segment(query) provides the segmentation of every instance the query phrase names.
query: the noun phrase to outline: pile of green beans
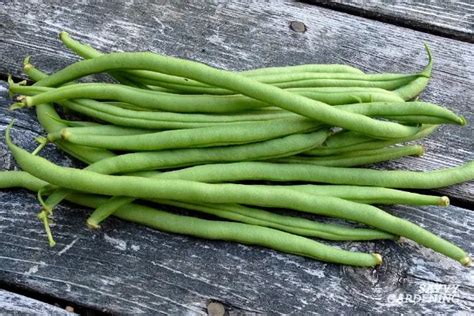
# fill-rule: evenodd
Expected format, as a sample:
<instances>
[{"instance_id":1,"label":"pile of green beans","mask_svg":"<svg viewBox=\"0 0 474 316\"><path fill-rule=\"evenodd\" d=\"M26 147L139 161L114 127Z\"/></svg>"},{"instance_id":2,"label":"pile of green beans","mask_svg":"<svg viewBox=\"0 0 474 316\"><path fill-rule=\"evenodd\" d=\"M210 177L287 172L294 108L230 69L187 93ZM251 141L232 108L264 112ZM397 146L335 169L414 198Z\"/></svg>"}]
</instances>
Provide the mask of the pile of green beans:
<instances>
[{"instance_id":1,"label":"pile of green beans","mask_svg":"<svg viewBox=\"0 0 474 316\"><path fill-rule=\"evenodd\" d=\"M376 205L400 204L444 206L449 204L449 197L407 192L398 189L426 189L442 187L474 179L474 161L454 168L423 173L399 170L388 171L353 167L424 154L424 148L418 144L403 144L427 137L441 124L467 125L464 118L439 105L414 99L427 87L432 69L432 56L427 46L429 63L421 72L408 74L396 73L369 74L349 65L314 64L264 68L234 72L217 69L200 63L151 53L103 53L73 39L62 31L59 38L70 49L84 59L49 75L32 65L29 57L24 60L24 71L35 84L29 86L9 79L10 93L18 99L10 108L36 107L36 117L46 132L32 154L14 144L11 135L14 122L6 130L7 145L22 171L0 171L0 188L22 187L36 192L42 208L38 215L44 226L50 245L55 244L49 224L55 206L65 200L95 209L85 221L90 228L98 229L110 215L172 233L251 244L327 262L367 267L383 264L381 254L355 252L328 245L326 241L359 241L392 240L405 237L468 266L472 263L469 254L455 245L409 221L390 215ZM58 166L39 156L42 149L49 142L88 165L83 170ZM297 211L346 220L358 226L335 224L276 212L275 208ZM111 76L119 83L79 83L74 80L103 71ZM182 214L180 210L207 215L211 220ZM65 114L59 115L54 105L63 107ZM147 206L137 203L146 200ZM280 184L294 181L298 184Z\"/></svg>"}]
</instances>

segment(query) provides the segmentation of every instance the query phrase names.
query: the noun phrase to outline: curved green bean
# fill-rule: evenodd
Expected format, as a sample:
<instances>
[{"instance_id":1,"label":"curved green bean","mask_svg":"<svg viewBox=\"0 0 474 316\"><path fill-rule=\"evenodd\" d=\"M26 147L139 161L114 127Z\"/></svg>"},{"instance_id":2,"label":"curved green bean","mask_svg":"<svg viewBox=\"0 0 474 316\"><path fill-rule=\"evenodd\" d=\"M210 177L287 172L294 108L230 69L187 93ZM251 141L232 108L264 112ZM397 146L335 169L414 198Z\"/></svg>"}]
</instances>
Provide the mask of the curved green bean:
<instances>
[{"instance_id":1,"label":"curved green bean","mask_svg":"<svg viewBox=\"0 0 474 316\"><path fill-rule=\"evenodd\" d=\"M36 192L42 187L48 184L48 183L33 176L26 172L22 171L0 171L0 189L13 188L24 188Z\"/></svg>"},{"instance_id":2,"label":"curved green bean","mask_svg":"<svg viewBox=\"0 0 474 316\"><path fill-rule=\"evenodd\" d=\"M283 215L259 209L236 204L204 204L188 203L171 200L160 200L153 200L157 203L174 206L197 211L227 219L242 222L249 224L269 227L285 231L307 237L315 237L330 240L367 240L390 239L398 239L393 235L379 230L364 228L355 228L339 225L327 223L322 223L298 217ZM93 213L88 220L93 219Z\"/></svg>"},{"instance_id":3,"label":"curved green bean","mask_svg":"<svg viewBox=\"0 0 474 316\"><path fill-rule=\"evenodd\" d=\"M381 117L408 122L430 124L432 119L436 124L440 123L454 123L462 126L466 124L464 117L457 115L451 111L435 104L417 101L415 102L382 102L360 103L340 105L337 108L354 113L358 113L373 117Z\"/></svg>"},{"instance_id":4,"label":"curved green bean","mask_svg":"<svg viewBox=\"0 0 474 316\"><path fill-rule=\"evenodd\" d=\"M41 179L52 184L91 193L111 195L120 195L139 198L163 198L187 202L222 203L241 203L250 205L289 208L312 213L357 221L393 234L406 237L460 262L466 265L470 263L470 258L462 249L410 222L396 217L372 206L346 201L338 198L330 197L314 196L292 190L270 191L234 184L221 184L217 185L181 180L158 180L127 176L116 176L102 175L86 170L60 167L40 157L31 154L13 144L7 128L6 138L8 146L17 162L24 170Z\"/></svg>"},{"instance_id":5,"label":"curved green bean","mask_svg":"<svg viewBox=\"0 0 474 316\"><path fill-rule=\"evenodd\" d=\"M417 78L410 83L393 91L405 100L410 100L414 98L420 94L426 87L431 77L432 69L433 62L432 55L427 44L424 43L425 50L427 54L429 59L429 63L422 72L425 75Z\"/></svg>"},{"instance_id":6,"label":"curved green bean","mask_svg":"<svg viewBox=\"0 0 474 316\"><path fill-rule=\"evenodd\" d=\"M207 239L224 240L253 245L258 245L284 252L328 262L359 266L374 266L382 263L382 257L377 253L369 254L357 252L352 252L329 246L307 238L266 227L225 221L208 220L182 215L178 215L141 205L133 204L118 209L114 215L122 219L154 228L162 231L193 236ZM105 199L93 198L88 195L81 194L79 195L72 195L68 198L75 203L93 208L103 203Z\"/></svg>"}]
</instances>

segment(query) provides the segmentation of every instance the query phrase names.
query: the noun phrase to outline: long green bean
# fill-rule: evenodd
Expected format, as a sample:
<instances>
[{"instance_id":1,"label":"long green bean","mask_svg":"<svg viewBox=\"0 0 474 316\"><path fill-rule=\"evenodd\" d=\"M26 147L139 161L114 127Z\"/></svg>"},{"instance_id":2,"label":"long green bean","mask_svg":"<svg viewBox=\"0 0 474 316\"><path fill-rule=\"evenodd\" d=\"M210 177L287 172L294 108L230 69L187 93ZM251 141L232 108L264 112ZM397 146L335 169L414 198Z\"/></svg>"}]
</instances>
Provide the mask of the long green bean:
<instances>
[{"instance_id":1,"label":"long green bean","mask_svg":"<svg viewBox=\"0 0 474 316\"><path fill-rule=\"evenodd\" d=\"M251 180L286 181L298 181L315 182L335 184L359 185L392 188L428 189L439 188L467 181L474 180L474 160L459 166L431 171L377 170L372 169L317 166L308 164L279 164L264 162L242 162L219 164L209 164L202 166L197 166L161 174L160 178L167 179L184 179L194 181L199 181L206 178L206 182L213 183L232 181Z\"/></svg>"},{"instance_id":2,"label":"long green bean","mask_svg":"<svg viewBox=\"0 0 474 316\"><path fill-rule=\"evenodd\" d=\"M296 119L286 119L258 122L241 122L215 126L192 129L174 130L169 130L150 133L116 136L75 133L74 129L68 128L61 130L61 136L63 140L80 145L103 148L114 150L139 151L146 151L175 148L204 147L212 147L233 145L258 142L271 139L285 136L296 133L302 133L312 131L322 127L321 125L309 120Z\"/></svg>"}]
</instances>

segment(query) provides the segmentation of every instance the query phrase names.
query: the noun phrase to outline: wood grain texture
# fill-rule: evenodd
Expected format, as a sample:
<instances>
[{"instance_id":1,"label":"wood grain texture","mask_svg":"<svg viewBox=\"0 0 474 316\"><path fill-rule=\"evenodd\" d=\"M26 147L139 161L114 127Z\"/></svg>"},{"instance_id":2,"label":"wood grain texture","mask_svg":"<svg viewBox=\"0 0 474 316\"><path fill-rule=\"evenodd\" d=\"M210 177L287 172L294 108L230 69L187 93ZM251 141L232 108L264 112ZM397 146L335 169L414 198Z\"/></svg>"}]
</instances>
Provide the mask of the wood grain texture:
<instances>
[{"instance_id":1,"label":"wood grain texture","mask_svg":"<svg viewBox=\"0 0 474 316\"><path fill-rule=\"evenodd\" d=\"M107 222L99 232L91 232L85 226L86 210L65 203L56 214L54 231L58 245L51 250L47 247L42 227L35 217L38 206L33 195L21 190L0 191L0 283L17 284L91 308L124 314L145 313L204 314L208 303L213 300L224 302L229 313L313 314L346 313L450 313L474 310L474 273L456 263L410 242L397 243L389 242L340 244L344 248L382 252L387 262L379 269L355 269L322 263L257 247L249 247L230 243L207 241L167 234L113 219ZM64 49L56 38L62 29L102 50L151 50L196 60L227 69L245 69L264 66L309 63L348 63L370 72L419 70L426 61L422 48L422 41L429 42L436 59L434 78L423 96L424 100L447 105L473 122L472 104L473 60L472 45L298 3L281 3L275 4L237 2L203 5L197 2L175 3L164 1L144 5L134 1L117 4L110 2L99 5L66 3L9 2L0 7L0 57L0 73L21 77L21 62L25 55L33 55L32 62L50 72L73 61L75 57ZM456 165L474 158L473 128L446 126L425 142L429 152L422 158L406 158L384 167L424 170ZM414 221L473 252L472 234L474 212L452 206L447 208L427 208L395 207L391 212ZM12 112L5 109L9 102L5 83L0 83L0 126L1 130L14 116L17 120L13 135L17 143L31 150L35 146L31 140L41 132L32 109ZM436 289L435 285L460 286L453 292L455 301L435 303L429 301L429 289ZM472 202L473 182L446 189L445 193ZM78 164L49 145L44 152L45 157L63 165ZM15 169L15 164L0 137L1 169ZM292 32L288 26L291 21L302 21L308 29L305 33ZM421 302L409 302L409 295L425 297Z\"/></svg>"},{"instance_id":2,"label":"wood grain texture","mask_svg":"<svg viewBox=\"0 0 474 316\"><path fill-rule=\"evenodd\" d=\"M77 314L69 312L55 306L27 297L1 289L0 290L0 315L41 315L62 316L66 316L77 315Z\"/></svg>"},{"instance_id":3,"label":"wood grain texture","mask_svg":"<svg viewBox=\"0 0 474 316\"><path fill-rule=\"evenodd\" d=\"M306 2L323 6L329 8L381 21L415 29L421 31L474 43L474 6L471 1L416 0L394 0L390 1L374 0L304 0Z\"/></svg>"}]
</instances>

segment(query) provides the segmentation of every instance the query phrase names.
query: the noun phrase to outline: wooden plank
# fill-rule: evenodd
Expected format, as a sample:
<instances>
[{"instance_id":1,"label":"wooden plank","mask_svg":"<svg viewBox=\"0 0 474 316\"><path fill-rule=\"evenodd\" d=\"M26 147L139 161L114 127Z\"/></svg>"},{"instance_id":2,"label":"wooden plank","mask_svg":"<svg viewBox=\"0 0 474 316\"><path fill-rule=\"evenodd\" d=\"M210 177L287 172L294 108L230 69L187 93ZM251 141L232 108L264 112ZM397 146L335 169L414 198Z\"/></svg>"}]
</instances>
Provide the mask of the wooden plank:
<instances>
[{"instance_id":1,"label":"wooden plank","mask_svg":"<svg viewBox=\"0 0 474 316\"><path fill-rule=\"evenodd\" d=\"M209 301L223 302L228 312L307 313L412 313L416 311L430 313L451 313L473 309L474 276L472 271L412 243L399 244L390 242L340 244L350 249L382 252L387 262L378 269L356 269L326 264L257 247L250 247L229 243L207 241L167 234L117 220L109 220L99 232L91 232L84 226L85 210L66 204L56 213L54 231L58 245L52 249L47 248L41 224L34 218L38 206L33 195L20 190L0 191L0 240L2 252L0 259L0 280L7 284L16 284L92 308L115 313L175 313L204 314ZM58 31L64 29L101 49L152 50L197 60L228 69L240 69L264 66L316 62L340 62L352 64L368 71L413 71L421 68L426 59L421 49L421 41L428 40L436 57L435 76L424 96L425 100L446 104L472 121L473 115L469 105L474 98L471 90L473 59L471 45L302 4L280 4L270 7L265 4L236 2L211 5L155 3L145 5L133 2L118 5L110 2L98 6L77 4L65 1L60 8L25 1L21 4L9 3L0 8L2 27L0 73L10 72L21 77L20 63L25 54L33 54L34 63L50 71L75 59L63 49L55 38ZM427 142L430 152L422 159L403 160L388 166L423 170L456 164L473 159L472 129L446 126ZM473 211L452 206L447 208L393 208L393 213L415 221L473 252L472 233ZM17 117L15 141L30 150L34 147L32 139L41 132L31 109L12 112L4 111L8 102L4 83L0 99L0 124L3 128L12 117ZM462 286L451 291L456 301L430 302L430 292L441 291L435 285ZM44 153L47 158L65 165L76 165L73 161L49 146ZM447 191L461 198L472 193L472 182ZM13 169L15 165L2 142L2 169ZM306 33L294 33L287 25L294 20L303 22L307 27ZM424 297L419 302L411 303L408 295Z\"/></svg>"},{"instance_id":2,"label":"wooden plank","mask_svg":"<svg viewBox=\"0 0 474 316\"><path fill-rule=\"evenodd\" d=\"M474 7L471 1L415 0L416 1L408 0L386 1L374 0L369 1L363 0L306 0L306 2L341 11L393 24L411 28L417 30L473 43L474 41Z\"/></svg>"},{"instance_id":3,"label":"wooden plank","mask_svg":"<svg viewBox=\"0 0 474 316\"><path fill-rule=\"evenodd\" d=\"M78 315L60 308L37 300L15 293L0 289L0 315L46 315L57 316Z\"/></svg>"}]
</instances>

